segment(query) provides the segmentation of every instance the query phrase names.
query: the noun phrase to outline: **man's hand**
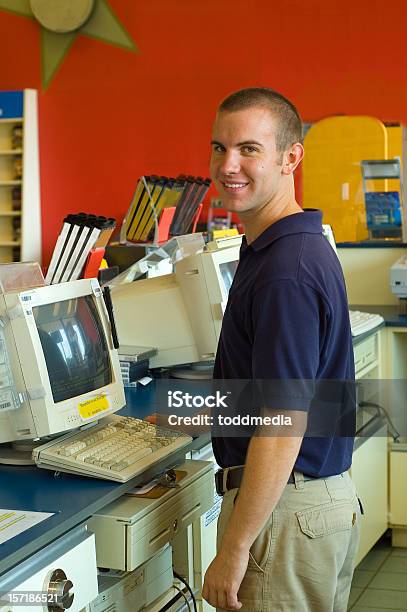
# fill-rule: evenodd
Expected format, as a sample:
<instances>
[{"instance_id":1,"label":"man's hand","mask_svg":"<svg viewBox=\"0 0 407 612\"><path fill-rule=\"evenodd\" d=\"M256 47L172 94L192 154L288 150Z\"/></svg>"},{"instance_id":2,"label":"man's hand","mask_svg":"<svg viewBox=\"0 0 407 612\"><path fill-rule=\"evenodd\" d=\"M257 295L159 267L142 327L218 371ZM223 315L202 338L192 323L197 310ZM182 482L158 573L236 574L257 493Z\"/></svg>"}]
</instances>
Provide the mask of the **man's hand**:
<instances>
[{"instance_id":1,"label":"man's hand","mask_svg":"<svg viewBox=\"0 0 407 612\"><path fill-rule=\"evenodd\" d=\"M247 569L249 558L249 549L240 551L230 550L227 551L221 548L217 555L208 568L205 577L202 593L203 598L212 606L230 610L238 610L242 607L242 603L238 599L238 591Z\"/></svg>"},{"instance_id":2,"label":"man's hand","mask_svg":"<svg viewBox=\"0 0 407 612\"><path fill-rule=\"evenodd\" d=\"M176 431L195 437L199 436L206 433L210 431L210 426L203 424L198 425L186 424L182 421L178 424L174 425L168 422L170 415L168 414L154 413L145 417L144 420L152 424L165 428ZM208 411L197 413L200 415L208 415L210 418L210 410Z\"/></svg>"},{"instance_id":3,"label":"man's hand","mask_svg":"<svg viewBox=\"0 0 407 612\"><path fill-rule=\"evenodd\" d=\"M239 495L235 498L232 512L228 518L225 530L222 535L219 552L207 570L202 595L213 606L229 610L239 610L243 605L238 599L238 593L248 566L250 548L270 517L285 487L301 445L302 437L286 436L281 437L273 436L252 437L247 454L243 478L239 491Z\"/></svg>"},{"instance_id":4,"label":"man's hand","mask_svg":"<svg viewBox=\"0 0 407 612\"><path fill-rule=\"evenodd\" d=\"M157 413L152 413L154 414L148 415L143 419L151 424L152 424L163 427L169 428L168 421L168 417L169 415Z\"/></svg>"}]
</instances>

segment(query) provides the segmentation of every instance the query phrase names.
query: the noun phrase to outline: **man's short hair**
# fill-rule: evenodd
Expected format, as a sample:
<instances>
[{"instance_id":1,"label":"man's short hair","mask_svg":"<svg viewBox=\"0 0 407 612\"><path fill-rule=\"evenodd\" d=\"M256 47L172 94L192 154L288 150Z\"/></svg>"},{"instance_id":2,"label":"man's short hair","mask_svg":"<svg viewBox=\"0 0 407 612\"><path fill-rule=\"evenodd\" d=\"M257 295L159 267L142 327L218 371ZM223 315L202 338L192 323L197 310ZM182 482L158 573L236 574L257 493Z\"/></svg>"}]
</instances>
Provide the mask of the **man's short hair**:
<instances>
[{"instance_id":1,"label":"man's short hair","mask_svg":"<svg viewBox=\"0 0 407 612\"><path fill-rule=\"evenodd\" d=\"M261 87L255 88L247 88L236 91L223 100L218 110L222 112L231 112L243 110L254 107L261 107L269 109L273 116L277 118L278 126L276 136L276 147L278 152L283 152L290 148L295 142L302 142L302 122L299 114L296 108L289 100L279 93L269 88Z\"/></svg>"}]
</instances>

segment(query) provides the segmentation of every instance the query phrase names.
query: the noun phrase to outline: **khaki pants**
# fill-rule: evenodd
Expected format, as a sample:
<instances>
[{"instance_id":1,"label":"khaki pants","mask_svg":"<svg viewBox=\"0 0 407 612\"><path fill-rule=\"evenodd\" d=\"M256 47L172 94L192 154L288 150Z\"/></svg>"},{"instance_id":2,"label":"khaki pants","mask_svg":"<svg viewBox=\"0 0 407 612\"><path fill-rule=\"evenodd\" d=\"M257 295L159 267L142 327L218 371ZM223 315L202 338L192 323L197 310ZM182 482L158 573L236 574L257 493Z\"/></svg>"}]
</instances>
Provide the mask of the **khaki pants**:
<instances>
[{"instance_id":1,"label":"khaki pants","mask_svg":"<svg viewBox=\"0 0 407 612\"><path fill-rule=\"evenodd\" d=\"M346 612L354 566L354 559L358 548L360 525L360 509L354 486L347 473L329 478L304 481L302 474L295 472L295 483L287 485L274 511L251 548L248 567L239 591L239 600L244 604L240 612ZM218 547L232 511L238 489L233 489L225 494L218 523Z\"/></svg>"}]
</instances>

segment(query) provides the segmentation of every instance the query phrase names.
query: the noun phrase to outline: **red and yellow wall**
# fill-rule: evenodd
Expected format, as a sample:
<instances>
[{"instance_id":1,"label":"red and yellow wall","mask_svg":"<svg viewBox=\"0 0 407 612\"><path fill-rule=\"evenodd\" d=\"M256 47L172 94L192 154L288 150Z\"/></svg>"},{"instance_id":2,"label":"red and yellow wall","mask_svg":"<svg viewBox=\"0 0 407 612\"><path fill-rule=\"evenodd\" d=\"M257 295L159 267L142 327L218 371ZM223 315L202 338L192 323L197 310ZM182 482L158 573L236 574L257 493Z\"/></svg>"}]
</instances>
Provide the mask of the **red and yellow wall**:
<instances>
[{"instance_id":1,"label":"red and yellow wall","mask_svg":"<svg viewBox=\"0 0 407 612\"><path fill-rule=\"evenodd\" d=\"M273 87L293 99L306 121L314 121L333 114L365 114L387 121L396 120L407 123L407 57L404 46L407 6L404 0L394 0L386 14L381 3L370 0L287 0L278 3L267 0L155 0L109 0L110 5L140 49L139 55L79 35L48 89L40 94L40 142L44 264L48 262L64 214L80 210L122 217L127 208L138 176L144 173L206 175L209 156L210 127L217 103L230 91L247 86L259 85ZM39 27L34 21L0 11L0 89L41 88Z\"/></svg>"}]
</instances>

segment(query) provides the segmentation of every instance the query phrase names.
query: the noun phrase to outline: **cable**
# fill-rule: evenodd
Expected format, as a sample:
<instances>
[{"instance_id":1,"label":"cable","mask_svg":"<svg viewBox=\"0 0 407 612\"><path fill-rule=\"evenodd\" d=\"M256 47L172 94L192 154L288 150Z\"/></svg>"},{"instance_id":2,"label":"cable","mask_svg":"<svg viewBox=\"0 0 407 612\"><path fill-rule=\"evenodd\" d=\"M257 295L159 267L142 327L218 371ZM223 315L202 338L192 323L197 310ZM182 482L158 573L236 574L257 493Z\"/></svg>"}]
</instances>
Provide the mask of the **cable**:
<instances>
[{"instance_id":1,"label":"cable","mask_svg":"<svg viewBox=\"0 0 407 612\"><path fill-rule=\"evenodd\" d=\"M193 593L191 588L184 578L176 572L174 570L173 573L174 577L178 579L181 583L183 583L189 592L193 603L194 612L197 612L197 608L196 599Z\"/></svg>"},{"instance_id":2,"label":"cable","mask_svg":"<svg viewBox=\"0 0 407 612\"><path fill-rule=\"evenodd\" d=\"M376 408L379 414L382 414L385 418L389 426L390 433L392 437L394 442L399 442L400 434L394 425L386 409L382 406L376 403L368 401L363 401L358 405L361 407L369 407Z\"/></svg>"},{"instance_id":3,"label":"cable","mask_svg":"<svg viewBox=\"0 0 407 612\"><path fill-rule=\"evenodd\" d=\"M181 594L185 601L187 605L188 609L189 612L192 612L190 604L188 598L181 588L174 584L173 587L174 588Z\"/></svg>"},{"instance_id":4,"label":"cable","mask_svg":"<svg viewBox=\"0 0 407 612\"><path fill-rule=\"evenodd\" d=\"M172 609L176 602L181 599L182 593L179 589L178 592L162 607L161 607L159 612L166 612ZM173 585L173 586L175 590L175 585Z\"/></svg>"}]
</instances>

